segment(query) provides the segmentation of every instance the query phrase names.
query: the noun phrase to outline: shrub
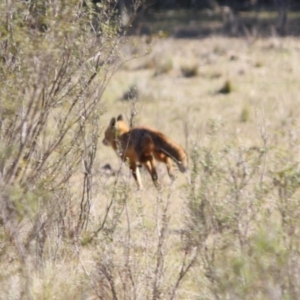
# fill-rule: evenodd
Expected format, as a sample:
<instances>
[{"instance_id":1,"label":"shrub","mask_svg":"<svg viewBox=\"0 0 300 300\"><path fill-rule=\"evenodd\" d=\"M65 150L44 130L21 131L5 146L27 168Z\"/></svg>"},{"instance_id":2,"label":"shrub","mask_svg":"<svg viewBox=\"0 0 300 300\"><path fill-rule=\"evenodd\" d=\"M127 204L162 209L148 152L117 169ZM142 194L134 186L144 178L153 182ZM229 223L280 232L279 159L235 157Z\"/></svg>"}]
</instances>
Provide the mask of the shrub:
<instances>
[{"instance_id":1,"label":"shrub","mask_svg":"<svg viewBox=\"0 0 300 300\"><path fill-rule=\"evenodd\" d=\"M225 81L224 85L219 89L217 93L222 94L227 94L231 93L233 89L232 87L232 83L228 80L226 81Z\"/></svg>"},{"instance_id":2,"label":"shrub","mask_svg":"<svg viewBox=\"0 0 300 300\"><path fill-rule=\"evenodd\" d=\"M187 65L181 66L181 72L184 77L194 77L198 75L198 65L196 64L192 65Z\"/></svg>"}]
</instances>

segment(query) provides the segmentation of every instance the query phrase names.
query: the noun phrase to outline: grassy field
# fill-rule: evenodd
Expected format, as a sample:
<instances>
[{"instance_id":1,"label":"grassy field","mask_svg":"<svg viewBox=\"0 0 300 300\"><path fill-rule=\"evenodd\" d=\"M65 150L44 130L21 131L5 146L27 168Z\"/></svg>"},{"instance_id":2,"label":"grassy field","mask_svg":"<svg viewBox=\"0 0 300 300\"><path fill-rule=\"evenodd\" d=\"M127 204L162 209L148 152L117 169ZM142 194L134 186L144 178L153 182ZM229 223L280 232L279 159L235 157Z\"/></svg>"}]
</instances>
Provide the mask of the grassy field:
<instances>
[{"instance_id":1,"label":"grassy field","mask_svg":"<svg viewBox=\"0 0 300 300\"><path fill-rule=\"evenodd\" d=\"M10 49L1 73L6 80L1 87L0 161L1 213L0 248L0 299L183 299L204 300L227 299L287 300L300 298L300 230L300 171L299 166L300 128L299 117L300 40L296 37L261 36L249 34L239 38L219 35L220 20L210 20L214 34L182 39L172 36L170 23L155 22L151 36L129 36L127 42L116 42L110 30L103 45L90 32L90 26L84 34L81 29L69 41L64 37L71 33L65 23L72 14L67 14L59 20L62 29L56 33L53 27L42 35L33 33L28 40L23 40L24 34L14 33L13 46L17 59L12 59ZM132 112L134 125L146 125L160 130L185 148L189 158L190 185L185 175L177 171L175 182L171 184L165 166L158 164L158 175L163 188L157 191L145 170L141 171L144 190L138 190L126 164L122 164L113 150L102 145L103 134L111 119L121 114L130 122ZM117 59L110 53L102 65L98 58L108 52L130 58L115 71L109 69ZM14 38L25 45L19 53ZM133 99L125 96L130 88L135 90ZM178 15L177 24L181 25L187 16ZM16 99L22 99L22 115L19 109ZM33 108L26 116L28 102ZM106 88L107 78L114 73ZM102 168L109 163L111 169Z\"/></svg>"},{"instance_id":2,"label":"grassy field","mask_svg":"<svg viewBox=\"0 0 300 300\"><path fill-rule=\"evenodd\" d=\"M148 125L160 129L186 148L190 158L190 167L192 175L192 186L188 186L184 175L180 174L171 188L164 166L159 166L159 175L164 186L163 193L158 193L152 185L148 174L143 173L146 190L138 193L132 178L130 182L130 193L128 204L131 236L135 243L144 245L149 243L156 247L160 236L157 232L163 225L159 212L166 209L168 230L163 245L164 257L160 298L167 300L179 274L185 251L182 247L188 247L188 260L198 256L177 290L176 299L295 299L299 296L298 283L298 252L295 248L298 232L298 217L299 127L298 116L299 112L297 79L300 74L298 70L299 40L292 38L240 39L214 36L202 39L156 39L152 42L150 54L129 62L119 71L109 85L104 95L106 112L103 116L104 125L108 123L111 117L123 113L129 120L132 107L131 101L122 101L122 96L130 87L135 86L139 95L134 99L137 113L135 124ZM99 161L110 164L117 170L119 163L112 150L100 146ZM140 236L138 206L141 205L146 241ZM139 45L134 51L142 55L149 47L138 40ZM134 250L139 266L148 271L138 250ZM137 294L137 299L148 299L150 295ZM184 70L192 70L192 76L186 76ZM285 217L289 220L285 226Z\"/></svg>"}]
</instances>

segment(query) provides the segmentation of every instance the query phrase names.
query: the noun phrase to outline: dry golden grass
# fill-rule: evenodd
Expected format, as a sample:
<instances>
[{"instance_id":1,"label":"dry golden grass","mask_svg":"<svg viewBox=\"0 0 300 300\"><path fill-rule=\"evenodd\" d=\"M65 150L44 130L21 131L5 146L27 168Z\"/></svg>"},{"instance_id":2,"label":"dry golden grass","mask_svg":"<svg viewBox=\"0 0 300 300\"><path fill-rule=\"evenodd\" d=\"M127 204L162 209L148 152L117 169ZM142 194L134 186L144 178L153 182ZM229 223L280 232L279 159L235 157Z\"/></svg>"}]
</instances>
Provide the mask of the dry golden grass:
<instances>
[{"instance_id":1,"label":"dry golden grass","mask_svg":"<svg viewBox=\"0 0 300 300\"><path fill-rule=\"evenodd\" d=\"M242 39L215 37L196 40L164 39L153 40L153 52L157 55L166 56L173 61L173 70L154 76L156 67L143 69L134 67L137 61L129 62L127 66L119 71L110 83L104 95L106 111L103 117L104 128L111 117L122 113L129 118L131 108L130 104L118 101L123 89L133 84L138 86L140 97L136 105L137 111L135 123L154 127L159 129L187 148L189 155L196 148L208 147L217 153L226 145L230 145L237 149L247 149L262 147L262 131L266 131L271 147L279 147L269 158L271 162L268 171L276 170L278 166L274 165L272 159L288 150L290 142L294 145L292 152L299 155L299 122L298 117L300 110L297 80L300 75L299 66L299 40L291 38L278 38L258 39L254 42ZM166 276L171 276L173 267L178 270L180 266L180 241L172 233L182 230L188 217L186 181L182 174L178 174L178 178L173 186L168 211L170 232L166 244L167 250L165 260L167 266L165 272ZM128 204L131 224L138 222L137 205L141 205L147 234L153 238L157 205L157 192L150 181L148 174L144 173L142 177L145 184L145 191L136 192L135 183L130 179L131 192ZM178 299L215 299L216 295L209 287L208 279L199 275L205 273L200 264L197 268L193 269L188 273L177 294ZM108 162L117 169L119 162L113 151L102 146L99 152L99 159L103 164ZM198 76L187 78L181 76L181 66L190 63L199 65ZM169 181L164 166L159 166L159 176L165 188L162 196L164 204L170 188ZM225 95L217 92L226 81L230 81L234 87L233 91ZM258 299L278 299L270 292L266 292ZM148 57L142 57L137 60L140 65L147 61ZM132 235L138 234L139 229L132 226ZM285 162L279 160L283 167ZM294 160L299 163L299 157ZM166 284L171 284L171 278Z\"/></svg>"},{"instance_id":2,"label":"dry golden grass","mask_svg":"<svg viewBox=\"0 0 300 300\"><path fill-rule=\"evenodd\" d=\"M151 69L127 71L129 69L119 71L109 85L104 95L104 99L107 112L103 119L105 125L113 114L123 113L129 117L130 105L116 101L126 88L133 84L137 85L141 93L140 100L137 105L138 111L136 123L156 127L158 123L161 130L174 137L181 143L185 143L183 128L183 123L187 122L190 126L190 140L200 142L205 136L205 127L209 120L217 120L225 124L224 129L230 134L235 134L238 129L247 143L256 144L257 138L256 113L264 113L266 121L271 126L279 125L290 113L295 117L298 112L296 79L299 75L297 66L299 46L297 40L290 38L282 39L276 38L264 39L251 43L244 39L228 39L220 37L212 37L201 40L179 40L169 39L153 41L153 52L158 53L161 48L162 54L171 58L174 65L172 72L153 77L155 70ZM199 62L199 76L190 78L183 78L180 74L180 69L183 62L189 63L189 60ZM234 87L233 92L228 95L216 94L228 79ZM249 111L249 122L241 124L240 117L245 105ZM146 56L139 59L139 61L147 60ZM222 51L215 51L222 47Z\"/></svg>"},{"instance_id":3,"label":"dry golden grass","mask_svg":"<svg viewBox=\"0 0 300 300\"><path fill-rule=\"evenodd\" d=\"M159 129L185 148L190 158L190 169L193 181L188 186L186 177L178 171L176 181L171 185L164 165L158 165L159 178L163 186L162 191L157 191L146 172L142 171L144 190L139 192L126 164L121 164L113 150L99 143L96 160L93 166L90 211L86 230L77 236L76 228L81 201L83 169L69 180L71 195L57 219L62 220L48 235L41 254L38 241L43 239L42 229L36 244L32 242L27 263L22 264L16 256L12 245L4 249L7 262L0 263L4 271L0 291L6 299L205 299L280 299L288 289L287 300L300 293L297 289L297 273L300 268L296 263L292 269L293 259L298 259L298 242L291 237L298 236L298 194L290 192L298 185L299 144L300 140L298 86L300 55L299 39L289 38L269 38L252 40L212 36L204 39L192 39L152 38L151 53L144 55L150 46L138 39L133 51L139 58L127 62L113 77L104 93L101 108L105 110L99 125L101 138L110 119L122 113L129 121L132 110L136 110L134 124L150 126ZM119 100L132 85L138 88L137 102ZM182 66L197 67L197 76L182 76ZM178 286L176 284L182 272L194 257L198 258ZM218 93L224 82L231 82L233 89L228 93ZM109 163L117 175L105 174L101 168ZM284 205L286 205L289 219L284 221ZM280 286L281 277L291 276ZM27 229L20 219L20 227ZM22 272L14 271L21 265ZM201 233L206 225L208 232ZM282 269L282 274L275 276Z\"/></svg>"},{"instance_id":4,"label":"dry golden grass","mask_svg":"<svg viewBox=\"0 0 300 300\"><path fill-rule=\"evenodd\" d=\"M96 15L91 3L86 6L49 0L46 5L31 6L30 1L8 2L2 5L6 15L1 25L0 154L0 299L137 299L198 299L207 300L230 299L261 300L300 299L300 200L300 171L299 156L300 134L298 93L299 63L299 38L277 38L273 14L262 12L241 12L237 23L226 29L221 13L195 10L162 11L145 15L143 20L136 20L140 27L129 29L148 36L120 36L114 8L103 0ZM190 184L184 174L176 172L176 181L171 184L164 165L158 165L158 176L163 188L157 191L145 170L140 171L145 189L139 192L126 163L121 163L114 151L101 144L103 133L111 118L121 113L129 120L134 115L133 124L150 126L160 130L185 148L189 156ZM297 35L298 12L289 16L289 31ZM235 31L246 38L223 37Z\"/></svg>"}]
</instances>

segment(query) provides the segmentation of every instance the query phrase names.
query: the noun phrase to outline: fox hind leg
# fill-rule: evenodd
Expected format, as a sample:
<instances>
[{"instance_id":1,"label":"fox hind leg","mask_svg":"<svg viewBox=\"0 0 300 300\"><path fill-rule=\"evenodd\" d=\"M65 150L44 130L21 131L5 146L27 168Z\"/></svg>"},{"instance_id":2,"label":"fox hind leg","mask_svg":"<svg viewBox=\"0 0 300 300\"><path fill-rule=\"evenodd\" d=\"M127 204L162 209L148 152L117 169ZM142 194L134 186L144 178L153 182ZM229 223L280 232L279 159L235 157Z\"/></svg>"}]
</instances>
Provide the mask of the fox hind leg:
<instances>
[{"instance_id":1,"label":"fox hind leg","mask_svg":"<svg viewBox=\"0 0 300 300\"><path fill-rule=\"evenodd\" d=\"M169 157L166 156L164 161L167 167L168 174L172 182L175 180L175 176L173 172L172 161Z\"/></svg>"},{"instance_id":2,"label":"fox hind leg","mask_svg":"<svg viewBox=\"0 0 300 300\"><path fill-rule=\"evenodd\" d=\"M166 164L168 174L172 182L175 180L175 176L173 172L172 161L172 159L163 153L159 151L160 152L156 151L158 152L154 152L155 159Z\"/></svg>"},{"instance_id":3,"label":"fox hind leg","mask_svg":"<svg viewBox=\"0 0 300 300\"><path fill-rule=\"evenodd\" d=\"M155 165L154 160L152 156L150 156L143 164L151 176L153 182L156 187L156 188L160 189L161 187L160 183L158 182L158 178L157 171Z\"/></svg>"}]
</instances>

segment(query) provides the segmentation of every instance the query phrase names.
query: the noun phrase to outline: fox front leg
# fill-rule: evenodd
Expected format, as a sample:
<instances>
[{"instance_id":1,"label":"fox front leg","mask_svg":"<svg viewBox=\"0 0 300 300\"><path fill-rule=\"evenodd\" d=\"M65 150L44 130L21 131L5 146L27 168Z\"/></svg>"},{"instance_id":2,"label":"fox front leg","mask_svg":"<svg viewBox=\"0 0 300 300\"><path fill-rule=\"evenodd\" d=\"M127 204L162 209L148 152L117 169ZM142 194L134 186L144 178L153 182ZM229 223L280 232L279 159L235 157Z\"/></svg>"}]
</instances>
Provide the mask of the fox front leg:
<instances>
[{"instance_id":1,"label":"fox front leg","mask_svg":"<svg viewBox=\"0 0 300 300\"><path fill-rule=\"evenodd\" d=\"M139 169L137 166L138 165L134 162L130 162L130 168L133 176L138 186L138 189L141 190L143 189L143 187L140 174Z\"/></svg>"}]
</instances>

